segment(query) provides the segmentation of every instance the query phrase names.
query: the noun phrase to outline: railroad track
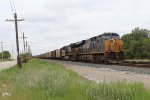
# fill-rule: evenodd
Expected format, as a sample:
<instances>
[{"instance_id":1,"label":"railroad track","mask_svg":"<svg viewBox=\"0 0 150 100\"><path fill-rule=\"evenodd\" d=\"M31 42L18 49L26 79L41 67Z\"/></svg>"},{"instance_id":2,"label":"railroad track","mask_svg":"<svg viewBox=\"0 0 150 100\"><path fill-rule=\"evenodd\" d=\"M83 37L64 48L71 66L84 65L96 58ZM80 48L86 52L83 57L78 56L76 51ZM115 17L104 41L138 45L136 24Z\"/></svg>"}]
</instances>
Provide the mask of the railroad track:
<instances>
[{"instance_id":1,"label":"railroad track","mask_svg":"<svg viewBox=\"0 0 150 100\"><path fill-rule=\"evenodd\" d=\"M128 60L124 61L123 63L105 63L107 64L103 63L91 62L86 61L88 62L84 61L83 61L80 63L85 63L98 64L111 65L125 66L132 67L146 68L150 68L150 61L145 62L143 61L126 61ZM81 61L71 61L74 62L79 62ZM67 60L60 60L63 61L69 61Z\"/></svg>"},{"instance_id":2,"label":"railroad track","mask_svg":"<svg viewBox=\"0 0 150 100\"><path fill-rule=\"evenodd\" d=\"M140 62L132 61L125 61L125 62L118 65L121 65L126 66L139 67L146 68L150 68L150 62L146 62L138 61Z\"/></svg>"},{"instance_id":3,"label":"railroad track","mask_svg":"<svg viewBox=\"0 0 150 100\"><path fill-rule=\"evenodd\" d=\"M134 67L138 67L141 68L139 67L144 68L150 68L150 62L138 61L125 61L122 63L104 63L90 62L84 62L87 63L93 63L100 64L113 65L126 66Z\"/></svg>"},{"instance_id":4,"label":"railroad track","mask_svg":"<svg viewBox=\"0 0 150 100\"><path fill-rule=\"evenodd\" d=\"M57 60L52 59L50 60L52 61L59 62L57 63L61 62L61 63L74 65L83 66L98 68L108 68L118 71L122 71L126 73L131 72L131 73L144 74L150 74L150 69L149 65L150 66L149 62L137 62L139 63L135 62L137 63L133 62L131 64L130 60L129 62L127 62L120 64L102 64L98 63L84 62L71 61ZM48 61L51 59L46 59L48 60L44 59L46 60L44 61Z\"/></svg>"}]
</instances>

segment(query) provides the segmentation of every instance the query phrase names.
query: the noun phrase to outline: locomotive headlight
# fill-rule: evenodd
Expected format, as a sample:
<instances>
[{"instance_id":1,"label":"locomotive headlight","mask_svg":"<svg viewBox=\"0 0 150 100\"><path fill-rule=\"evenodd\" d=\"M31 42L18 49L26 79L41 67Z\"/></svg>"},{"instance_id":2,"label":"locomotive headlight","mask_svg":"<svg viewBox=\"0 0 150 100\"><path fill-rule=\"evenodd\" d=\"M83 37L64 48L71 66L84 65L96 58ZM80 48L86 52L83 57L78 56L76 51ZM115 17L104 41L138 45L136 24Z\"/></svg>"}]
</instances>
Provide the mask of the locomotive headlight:
<instances>
[{"instance_id":1,"label":"locomotive headlight","mask_svg":"<svg viewBox=\"0 0 150 100\"><path fill-rule=\"evenodd\" d=\"M116 41L114 38L113 41L114 45Z\"/></svg>"},{"instance_id":2,"label":"locomotive headlight","mask_svg":"<svg viewBox=\"0 0 150 100\"><path fill-rule=\"evenodd\" d=\"M117 42L115 41L117 40L113 39L111 41L113 45Z\"/></svg>"}]
</instances>

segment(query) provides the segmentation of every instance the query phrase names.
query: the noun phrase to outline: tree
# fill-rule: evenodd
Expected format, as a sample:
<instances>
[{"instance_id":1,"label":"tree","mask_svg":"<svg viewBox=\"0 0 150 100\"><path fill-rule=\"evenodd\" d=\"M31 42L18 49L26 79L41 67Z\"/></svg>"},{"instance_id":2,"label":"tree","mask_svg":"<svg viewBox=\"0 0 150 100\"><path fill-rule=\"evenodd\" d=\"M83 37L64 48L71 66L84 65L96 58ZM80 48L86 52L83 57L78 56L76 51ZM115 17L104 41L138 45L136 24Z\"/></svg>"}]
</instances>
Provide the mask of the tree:
<instances>
[{"instance_id":1,"label":"tree","mask_svg":"<svg viewBox=\"0 0 150 100\"><path fill-rule=\"evenodd\" d=\"M144 47L143 52L143 56L150 59L150 37L148 38L147 38L143 40L143 49Z\"/></svg>"},{"instance_id":2,"label":"tree","mask_svg":"<svg viewBox=\"0 0 150 100\"><path fill-rule=\"evenodd\" d=\"M123 35L121 39L124 41L124 47L125 57L128 59L139 58L141 59L146 58L150 59L150 51L149 53L150 49L150 31L146 29L140 29L138 26L137 28L133 29L131 33Z\"/></svg>"},{"instance_id":3,"label":"tree","mask_svg":"<svg viewBox=\"0 0 150 100\"><path fill-rule=\"evenodd\" d=\"M130 35L134 40L139 41L141 39L148 38L150 34L150 31L146 29L141 29L138 27L134 29L133 29L131 34Z\"/></svg>"},{"instance_id":4,"label":"tree","mask_svg":"<svg viewBox=\"0 0 150 100\"><path fill-rule=\"evenodd\" d=\"M3 51L3 59L10 59L11 55L9 51ZM0 60L2 57L2 52L0 52L0 58L1 56Z\"/></svg>"}]
</instances>

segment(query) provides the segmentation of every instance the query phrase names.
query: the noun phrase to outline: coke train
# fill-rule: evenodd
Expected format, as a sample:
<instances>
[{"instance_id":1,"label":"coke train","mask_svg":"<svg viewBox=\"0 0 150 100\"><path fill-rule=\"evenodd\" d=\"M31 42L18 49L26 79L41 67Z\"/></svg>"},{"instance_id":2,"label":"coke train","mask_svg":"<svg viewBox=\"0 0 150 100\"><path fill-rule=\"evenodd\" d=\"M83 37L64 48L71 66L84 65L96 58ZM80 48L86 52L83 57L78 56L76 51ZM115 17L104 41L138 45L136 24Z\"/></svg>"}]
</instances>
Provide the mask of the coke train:
<instances>
[{"instance_id":1,"label":"coke train","mask_svg":"<svg viewBox=\"0 0 150 100\"><path fill-rule=\"evenodd\" d=\"M88 38L90 39L80 41L63 47L59 49L35 56L35 57L43 59L57 59L73 61L93 62L100 63L121 63L124 59L124 55L123 42L120 38L120 36L116 33L104 33L102 34L94 37Z\"/></svg>"}]
</instances>

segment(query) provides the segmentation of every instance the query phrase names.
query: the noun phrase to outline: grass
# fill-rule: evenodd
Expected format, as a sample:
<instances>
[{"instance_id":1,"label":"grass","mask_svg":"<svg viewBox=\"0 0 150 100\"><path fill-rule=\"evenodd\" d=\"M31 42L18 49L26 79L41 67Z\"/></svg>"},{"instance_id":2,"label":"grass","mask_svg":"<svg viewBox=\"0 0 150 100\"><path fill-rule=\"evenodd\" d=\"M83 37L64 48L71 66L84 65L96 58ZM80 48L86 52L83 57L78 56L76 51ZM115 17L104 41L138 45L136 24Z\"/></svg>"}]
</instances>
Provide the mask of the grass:
<instances>
[{"instance_id":1,"label":"grass","mask_svg":"<svg viewBox=\"0 0 150 100\"><path fill-rule=\"evenodd\" d=\"M129 61L140 62L150 62L150 59L129 59L125 61Z\"/></svg>"},{"instance_id":2,"label":"grass","mask_svg":"<svg viewBox=\"0 0 150 100\"><path fill-rule=\"evenodd\" d=\"M91 81L85 79L79 76L74 72L70 70L66 70L63 66L52 62L48 63L37 59L32 59L27 63L23 65L23 69L22 70L18 70L16 66L12 68L0 72L0 93L2 93L6 92L11 93L11 96L4 96L4 97L0 95L0 100L150 100L150 90L145 88L144 87L142 83L127 84L126 82L118 82L110 84L104 84L106 83L101 84L97 84Z\"/></svg>"}]
</instances>

